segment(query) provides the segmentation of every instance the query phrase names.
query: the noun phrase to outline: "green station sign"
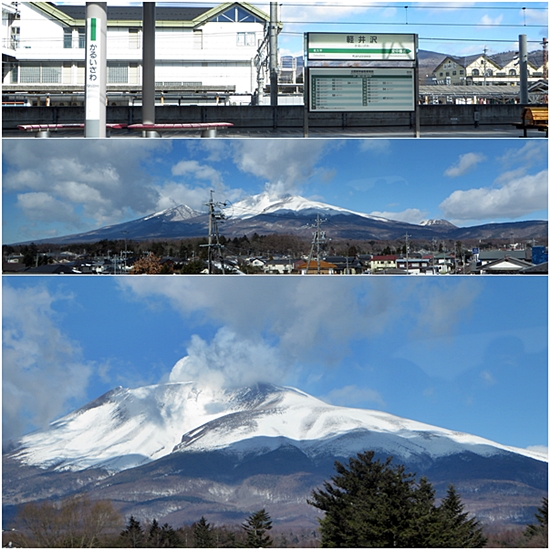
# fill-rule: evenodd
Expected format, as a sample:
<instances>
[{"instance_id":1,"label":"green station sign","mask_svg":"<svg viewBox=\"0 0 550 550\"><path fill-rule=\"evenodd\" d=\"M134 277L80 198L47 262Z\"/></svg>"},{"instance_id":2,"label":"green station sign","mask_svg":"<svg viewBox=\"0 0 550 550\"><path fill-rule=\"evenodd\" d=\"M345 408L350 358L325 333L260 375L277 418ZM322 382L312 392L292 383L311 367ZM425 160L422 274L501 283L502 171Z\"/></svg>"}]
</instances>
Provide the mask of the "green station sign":
<instances>
[{"instance_id":1,"label":"green station sign","mask_svg":"<svg viewBox=\"0 0 550 550\"><path fill-rule=\"evenodd\" d=\"M330 60L353 61L370 60L377 61L381 60L390 61L414 61L416 57L416 43L414 34L387 34L365 33L307 33L307 54L308 60Z\"/></svg>"}]
</instances>

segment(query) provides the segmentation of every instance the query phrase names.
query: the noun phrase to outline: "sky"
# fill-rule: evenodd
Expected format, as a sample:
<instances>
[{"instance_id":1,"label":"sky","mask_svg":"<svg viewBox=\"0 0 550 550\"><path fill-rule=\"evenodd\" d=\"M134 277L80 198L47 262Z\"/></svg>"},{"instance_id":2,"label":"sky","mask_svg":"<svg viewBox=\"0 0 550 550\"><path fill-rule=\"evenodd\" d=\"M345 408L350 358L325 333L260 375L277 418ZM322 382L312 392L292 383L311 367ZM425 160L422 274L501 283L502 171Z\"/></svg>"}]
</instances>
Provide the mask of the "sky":
<instances>
[{"instance_id":1,"label":"sky","mask_svg":"<svg viewBox=\"0 0 550 550\"><path fill-rule=\"evenodd\" d=\"M548 150L545 140L498 139L418 140L351 139L307 140L295 139L189 140L3 140L3 208L2 243L9 244L83 232L139 218L181 204L203 211L213 189L215 201L234 203L247 196L266 192L273 196L295 194L355 211L413 223L429 219L445 219L461 227L493 222L548 220Z\"/></svg>"},{"instance_id":2,"label":"sky","mask_svg":"<svg viewBox=\"0 0 550 550\"><path fill-rule=\"evenodd\" d=\"M190 381L234 387L262 381L295 387L335 405L374 409L449 429L471 433L503 444L526 448L547 446L548 283L546 277L337 277L179 277L169 276L71 277L3 276L3 354L2 387L4 443L41 426L118 386L134 387L170 381ZM189 357L187 370L173 369L182 357Z\"/></svg>"},{"instance_id":3,"label":"sky","mask_svg":"<svg viewBox=\"0 0 550 550\"><path fill-rule=\"evenodd\" d=\"M279 37L279 49L281 55L303 56L303 37L306 32L362 32L418 34L420 49L459 56L481 54L486 47L488 55L518 49L518 38L521 33L527 35L529 51L541 49L542 38L547 36L547 4L543 2L473 2L469 1L455 2L371 2L363 0L288 0L278 3L279 20L284 24ZM216 2L198 2L189 0L185 2L159 2L158 5L216 5ZM269 15L270 1L249 2ZM142 4L138 2L113 1L112 5ZM79 2L68 1L59 4L83 4Z\"/></svg>"}]
</instances>

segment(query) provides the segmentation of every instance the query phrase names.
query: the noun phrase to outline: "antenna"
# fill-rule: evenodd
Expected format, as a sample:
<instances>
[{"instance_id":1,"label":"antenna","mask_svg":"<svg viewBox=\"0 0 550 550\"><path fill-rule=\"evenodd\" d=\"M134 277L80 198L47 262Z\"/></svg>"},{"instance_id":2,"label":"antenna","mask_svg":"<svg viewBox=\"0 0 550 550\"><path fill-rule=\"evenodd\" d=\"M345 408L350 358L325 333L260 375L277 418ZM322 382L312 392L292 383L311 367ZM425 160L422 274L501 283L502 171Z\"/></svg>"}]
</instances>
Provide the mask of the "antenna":
<instances>
[{"instance_id":1,"label":"antenna","mask_svg":"<svg viewBox=\"0 0 550 550\"><path fill-rule=\"evenodd\" d=\"M208 274L213 274L213 266L215 258L218 258L221 264L222 273L225 274L223 255L223 246L220 241L218 222L224 220L225 216L221 209L221 208L226 206L226 203L216 202L213 199L213 189L210 192L210 200L206 205L209 209L208 214L209 218L208 231L208 244L200 245L200 246L208 248Z\"/></svg>"},{"instance_id":2,"label":"antenna","mask_svg":"<svg viewBox=\"0 0 550 550\"><path fill-rule=\"evenodd\" d=\"M308 273L313 255L314 250L316 249L317 267L317 274L320 274L320 256L321 244L324 244L326 241L326 232L322 232L320 228L322 223L326 222L326 219L321 219L319 214L317 214L316 223L316 229L312 235L312 243L306 269L306 274Z\"/></svg>"}]
</instances>

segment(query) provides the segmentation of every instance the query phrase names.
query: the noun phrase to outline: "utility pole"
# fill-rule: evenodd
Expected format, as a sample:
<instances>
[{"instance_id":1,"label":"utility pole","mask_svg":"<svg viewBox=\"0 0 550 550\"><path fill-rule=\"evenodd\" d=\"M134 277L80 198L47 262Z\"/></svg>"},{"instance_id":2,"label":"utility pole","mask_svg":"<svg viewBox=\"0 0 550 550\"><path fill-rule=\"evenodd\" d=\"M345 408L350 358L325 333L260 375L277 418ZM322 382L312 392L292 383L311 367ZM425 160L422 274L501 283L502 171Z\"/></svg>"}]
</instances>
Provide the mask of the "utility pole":
<instances>
[{"instance_id":1,"label":"utility pole","mask_svg":"<svg viewBox=\"0 0 550 550\"><path fill-rule=\"evenodd\" d=\"M208 258L207 262L209 275L213 273L213 267L214 259L219 258L221 265L222 273L225 274L223 255L222 253L223 247L220 242L219 230L218 225L218 221L225 219L225 215L220 209L221 207L225 207L227 203L214 202L213 197L213 192L211 189L210 194L210 199L206 206L208 206L209 226L208 244L200 246L208 247Z\"/></svg>"},{"instance_id":2,"label":"utility pole","mask_svg":"<svg viewBox=\"0 0 550 550\"><path fill-rule=\"evenodd\" d=\"M321 232L320 228L322 223L326 221L321 219L319 214L317 214L316 223L316 230L313 234L312 243L306 269L306 274L308 273L313 255L314 250L316 250L317 266L317 272L319 275L321 271L320 267L321 257L320 259L321 244L324 244L326 241L326 232Z\"/></svg>"},{"instance_id":3,"label":"utility pole","mask_svg":"<svg viewBox=\"0 0 550 550\"><path fill-rule=\"evenodd\" d=\"M409 272L409 247L408 240L410 236L409 236L407 232L405 235L406 245L405 244L406 250L406 269L407 275Z\"/></svg>"},{"instance_id":4,"label":"utility pole","mask_svg":"<svg viewBox=\"0 0 550 550\"><path fill-rule=\"evenodd\" d=\"M270 64L269 63L270 71L270 92L271 106L274 107L278 105L278 76L277 72L278 64L277 25L277 2L270 2L270 21L269 26L270 48L269 54Z\"/></svg>"},{"instance_id":5,"label":"utility pole","mask_svg":"<svg viewBox=\"0 0 550 550\"><path fill-rule=\"evenodd\" d=\"M487 51L487 47L485 46L483 51L484 53L484 61L483 59L484 67L484 84L482 85L486 86L487 74L488 69L487 66L487 55L486 57Z\"/></svg>"}]
</instances>

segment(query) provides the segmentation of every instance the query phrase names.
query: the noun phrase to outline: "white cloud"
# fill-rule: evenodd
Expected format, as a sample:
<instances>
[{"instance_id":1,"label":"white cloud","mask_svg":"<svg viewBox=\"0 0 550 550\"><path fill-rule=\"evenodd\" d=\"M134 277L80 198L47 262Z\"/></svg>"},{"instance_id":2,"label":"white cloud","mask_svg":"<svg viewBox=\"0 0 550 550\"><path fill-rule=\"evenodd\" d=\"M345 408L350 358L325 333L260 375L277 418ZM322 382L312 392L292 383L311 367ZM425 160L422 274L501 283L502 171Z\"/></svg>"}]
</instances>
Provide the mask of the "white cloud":
<instances>
[{"instance_id":1,"label":"white cloud","mask_svg":"<svg viewBox=\"0 0 550 550\"><path fill-rule=\"evenodd\" d=\"M359 141L359 147L360 151L365 152L372 152L377 154L390 152L391 148L391 140L379 139L363 139Z\"/></svg>"},{"instance_id":2,"label":"white cloud","mask_svg":"<svg viewBox=\"0 0 550 550\"><path fill-rule=\"evenodd\" d=\"M543 456L548 457L548 446L544 445L534 445L532 446L528 446L526 449L533 452L543 455Z\"/></svg>"},{"instance_id":3,"label":"white cloud","mask_svg":"<svg viewBox=\"0 0 550 550\"><path fill-rule=\"evenodd\" d=\"M179 379L203 373L222 383L227 368L227 378L232 384L241 381L273 381L280 384L285 382L285 375L300 376L311 370L339 365L349 354L355 342L377 337L381 333L389 331L406 317L424 334L439 335L451 333L466 311L470 309L478 294L476 289L481 285L436 282L401 285L392 279L378 278L371 280L336 280L329 278L297 278L281 280L277 278L166 278L158 285L155 278L124 278L116 282L134 299L144 300L156 307L162 298L185 318L192 316L195 322L208 322L218 329L211 342L195 336L188 345L188 359L178 365L172 374ZM417 340L417 332L409 336Z\"/></svg>"},{"instance_id":4,"label":"white cloud","mask_svg":"<svg viewBox=\"0 0 550 550\"><path fill-rule=\"evenodd\" d=\"M477 153L467 153L460 156L458 162L449 168L444 172L444 175L452 178L461 176L469 172L475 168L478 164L486 160L486 158L484 155Z\"/></svg>"},{"instance_id":5,"label":"white cloud","mask_svg":"<svg viewBox=\"0 0 550 550\"><path fill-rule=\"evenodd\" d=\"M481 19L480 21L480 25L486 26L488 25L492 26L496 26L501 24L503 20L503 15L501 14L497 16L493 17L487 14L484 14Z\"/></svg>"},{"instance_id":6,"label":"white cloud","mask_svg":"<svg viewBox=\"0 0 550 550\"><path fill-rule=\"evenodd\" d=\"M439 205L446 218L458 221L508 218L517 218L546 208L548 201L548 173L546 169L536 174L513 178L507 182L505 176L500 176L499 181L505 181L499 186L455 191Z\"/></svg>"},{"instance_id":7,"label":"white cloud","mask_svg":"<svg viewBox=\"0 0 550 550\"><path fill-rule=\"evenodd\" d=\"M183 175L209 182L213 187L222 183L222 177L219 171L210 166L201 164L194 160L182 160L172 167L172 175Z\"/></svg>"},{"instance_id":8,"label":"white cloud","mask_svg":"<svg viewBox=\"0 0 550 550\"><path fill-rule=\"evenodd\" d=\"M168 150L171 144L154 140L92 140L84 145L81 140L53 140L46 143L14 140L4 144L3 149L4 176L2 189L19 193L19 204L27 218L53 222L65 221L68 229L81 229L84 223L94 226L120 222L121 216L149 213L154 210L159 197L151 176L142 168L142 163L150 159L157 150ZM34 200L41 196L45 199L46 205ZM47 220L48 211L53 215ZM57 213L53 206L59 207Z\"/></svg>"},{"instance_id":9,"label":"white cloud","mask_svg":"<svg viewBox=\"0 0 550 550\"><path fill-rule=\"evenodd\" d=\"M29 192L31 193L18 194L16 206L21 209L29 220L36 221L47 221L54 219L60 222L68 223L76 227L80 224L79 218L71 207L65 203L44 192Z\"/></svg>"},{"instance_id":10,"label":"white cloud","mask_svg":"<svg viewBox=\"0 0 550 550\"><path fill-rule=\"evenodd\" d=\"M256 382L279 383L285 373L285 363L281 360L277 349L269 345L263 340L251 340L238 335L226 327L222 327L216 334L209 344L197 335L193 335L188 349L188 355L177 362L170 373L169 382L179 382L194 381L211 386L224 387L236 387L248 385Z\"/></svg>"},{"instance_id":11,"label":"white cloud","mask_svg":"<svg viewBox=\"0 0 550 550\"><path fill-rule=\"evenodd\" d=\"M326 140L318 140L287 139L283 140L241 140L233 144L233 157L235 163L241 171L267 179L266 190L275 195L298 192L302 185L319 170L317 165L328 147L335 147L339 145Z\"/></svg>"},{"instance_id":12,"label":"white cloud","mask_svg":"<svg viewBox=\"0 0 550 550\"><path fill-rule=\"evenodd\" d=\"M428 215L428 211L410 208L405 210L401 212L392 212L386 211L384 212L374 211L369 214L373 216L378 216L393 220L416 224L418 224L426 219Z\"/></svg>"},{"instance_id":13,"label":"white cloud","mask_svg":"<svg viewBox=\"0 0 550 550\"><path fill-rule=\"evenodd\" d=\"M3 312L2 398L3 445L21 435L29 422L35 426L44 427L64 410L72 400L83 396L92 368L81 360L81 349L59 329L53 304L58 300L71 298L54 296L44 288L36 287L15 289L5 282L3 286L2 306Z\"/></svg>"}]
</instances>

